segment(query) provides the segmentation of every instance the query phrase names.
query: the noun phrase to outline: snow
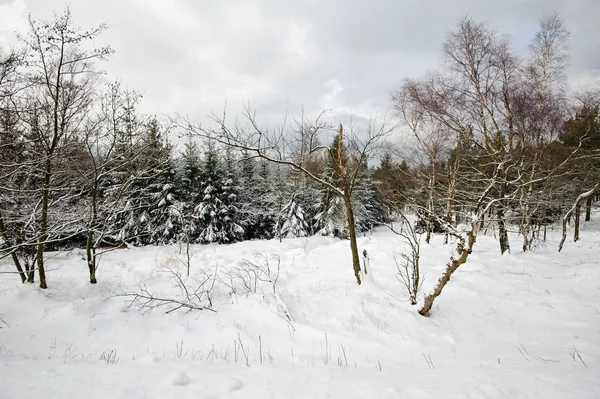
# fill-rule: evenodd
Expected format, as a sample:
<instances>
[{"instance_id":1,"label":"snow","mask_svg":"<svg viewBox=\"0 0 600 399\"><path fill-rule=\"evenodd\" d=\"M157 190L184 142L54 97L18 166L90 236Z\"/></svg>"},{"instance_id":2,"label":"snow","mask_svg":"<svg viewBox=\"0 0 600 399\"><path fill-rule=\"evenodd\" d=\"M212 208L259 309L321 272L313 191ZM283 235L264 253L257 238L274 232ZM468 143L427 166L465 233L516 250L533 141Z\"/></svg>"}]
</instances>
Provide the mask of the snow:
<instances>
[{"instance_id":1,"label":"snow","mask_svg":"<svg viewBox=\"0 0 600 399\"><path fill-rule=\"evenodd\" d=\"M472 231L472 227L468 225L464 224L460 224L456 226L456 230L460 232L470 232Z\"/></svg>"},{"instance_id":2,"label":"snow","mask_svg":"<svg viewBox=\"0 0 600 399\"><path fill-rule=\"evenodd\" d=\"M532 253L521 253L517 234L511 235L512 253L501 257L491 230L481 232L468 262L459 268L434 305L430 318L420 317L396 278L394 255L407 250L395 235L380 227L371 236L359 237L359 250L368 250L370 269L360 288L354 281L348 242L329 237L316 237L242 242L230 245L192 245L191 276L185 277L185 252L178 245L122 249L103 255L96 285L89 285L82 251L48 253L48 290L20 284L16 275L0 273L0 316L8 325L0 323L0 398L245 398L600 398L600 252L600 223L585 223L579 243L567 242L561 254L557 252L559 231L549 232L548 244ZM210 295L216 312L202 311L165 313L166 308L145 312L128 305L128 298L110 296L135 289L138 283L161 297L181 298L181 292L166 268L181 271L188 287L197 286L209 275L220 276ZM428 293L444 268L453 247L443 245L443 236L435 235L431 245L421 244L423 293ZM230 279L245 259L263 267L265 258L269 263L271 277L248 289ZM0 261L0 272L13 271L8 259ZM277 275L277 256L281 265Z\"/></svg>"}]
</instances>

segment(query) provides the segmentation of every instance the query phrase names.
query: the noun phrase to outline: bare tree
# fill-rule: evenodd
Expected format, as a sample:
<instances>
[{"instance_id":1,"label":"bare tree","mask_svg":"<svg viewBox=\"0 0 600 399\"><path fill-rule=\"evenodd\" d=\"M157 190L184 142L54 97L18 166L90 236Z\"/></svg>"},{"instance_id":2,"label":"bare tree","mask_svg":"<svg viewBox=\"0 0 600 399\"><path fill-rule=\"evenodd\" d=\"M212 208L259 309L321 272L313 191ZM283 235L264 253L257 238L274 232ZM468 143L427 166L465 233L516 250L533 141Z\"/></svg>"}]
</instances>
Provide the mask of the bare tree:
<instances>
[{"instance_id":1,"label":"bare tree","mask_svg":"<svg viewBox=\"0 0 600 399\"><path fill-rule=\"evenodd\" d=\"M590 189L585 192L581 193L577 198L572 206L567 213L563 216L562 223L562 237L559 246L558 251L560 252L562 249L567 236L567 222L572 216L575 211L577 218L580 206L582 202L593 195L600 190L600 181ZM575 225L575 234L574 241L578 241L579 229L579 221L580 220L576 219Z\"/></svg>"},{"instance_id":2,"label":"bare tree","mask_svg":"<svg viewBox=\"0 0 600 399\"><path fill-rule=\"evenodd\" d=\"M456 249L456 253L450 258L442 275L439 279L432 293L425 296L423 305L419 312L422 316L427 316L432 308L435 299L441 294L443 289L450 279L451 275L457 270L459 266L465 263L472 252L472 249L476 241L478 223L475 219L472 223L472 229L462 233L455 233L455 235L458 239Z\"/></svg>"},{"instance_id":3,"label":"bare tree","mask_svg":"<svg viewBox=\"0 0 600 399\"><path fill-rule=\"evenodd\" d=\"M16 127L17 123L15 113L12 109L12 97L18 89L17 85L19 80L18 69L22 62L22 56L15 51L5 54L0 50L0 146L0 195L12 196L12 183L16 177L24 168L20 155ZM0 250L5 251L4 247L8 248L13 246L12 240L9 236L7 224L5 218L4 206L10 203L9 198L4 198L0 207ZM27 278L16 250L12 249L9 253L23 283Z\"/></svg>"},{"instance_id":4,"label":"bare tree","mask_svg":"<svg viewBox=\"0 0 600 399\"><path fill-rule=\"evenodd\" d=\"M302 129L311 133L302 135L301 156L298 160L294 139L285 128L285 123L274 134L260 127L257 121L255 112L246 106L244 117L248 126L242 126L237 122L232 128L227 125L225 114L212 117L219 127L210 129L188 123L185 126L188 131L241 151L245 151L255 157L283 166L300 173L320 186L327 187L343 199L346 215L354 273L357 283L361 285L361 267L358 246L356 237L355 212L352 205L352 195L359 173L364 166L364 162L371 156L391 130L386 121L378 125L373 117L364 132L351 130L348 135L340 124L337 130L337 149L324 145L319 145L316 137L332 129L330 125L322 121L322 112L311 125L304 121ZM329 182L313 173L305 163L306 158L318 153L325 154L333 159L336 172L339 176L339 185ZM344 144L349 150L349 160L342 156Z\"/></svg>"},{"instance_id":5,"label":"bare tree","mask_svg":"<svg viewBox=\"0 0 600 399\"><path fill-rule=\"evenodd\" d=\"M521 217L519 227L523 240L523 251L529 250L535 237L535 224L534 215L544 212L548 205L542 199L549 195L539 195L549 189L549 179L545 178L548 172L547 157L547 148L557 140L563 127L565 112L565 91L566 83L565 70L569 60L567 43L569 35L558 15L554 14L541 19L539 29L530 46L531 54L530 59L524 62L521 68L520 90L514 87L513 104L515 129L518 134L519 141L518 149L521 153L517 170L522 179L518 196Z\"/></svg>"},{"instance_id":6,"label":"bare tree","mask_svg":"<svg viewBox=\"0 0 600 399\"><path fill-rule=\"evenodd\" d=\"M104 251L98 252L99 247L107 236L113 233L108 222L119 209L119 203L126 193L130 185L135 178L135 174L128 174L123 177L115 191L109 196L102 192L102 188L116 171L124 169L128 165L136 160L143 148L136 147L130 142L126 142L131 138L130 113L135 111L131 108L138 102L140 97L137 93L124 90L119 82L114 82L107 85L107 89L100 100L100 108L98 114L89 117L83 127L84 142L87 162L77 167L85 182L86 190L88 194L88 221L86 225L86 257L91 285L97 283L96 273L98 265L98 258Z\"/></svg>"},{"instance_id":7,"label":"bare tree","mask_svg":"<svg viewBox=\"0 0 600 399\"><path fill-rule=\"evenodd\" d=\"M90 30L82 30L74 25L70 11L68 7L61 15L56 15L51 22L39 21L29 18L29 35L20 38L28 50L28 59L30 87L29 91L31 108L26 118L41 150L43 182L42 182L38 240L36 258L41 288L47 288L44 264L44 247L48 238L48 217L51 200L50 195L52 188L53 164L61 150L77 132L78 128L84 119L91 106L98 73L93 66L95 61L104 59L113 52L108 46L86 51L83 44L95 38L107 28L104 24Z\"/></svg>"},{"instance_id":8,"label":"bare tree","mask_svg":"<svg viewBox=\"0 0 600 399\"><path fill-rule=\"evenodd\" d=\"M412 305L417 305L417 296L420 290L423 281L421 277L420 266L420 245L421 235L416 232L411 223L402 212L398 212L401 224L400 230L395 229L392 224L388 226L392 231L403 239L409 245L409 251L402 252L399 260L395 258L398 273L397 276L398 279L406 289L409 295L409 299Z\"/></svg>"},{"instance_id":9,"label":"bare tree","mask_svg":"<svg viewBox=\"0 0 600 399\"><path fill-rule=\"evenodd\" d=\"M449 225L450 217L440 221L458 240L456 253L450 260L433 293L426 296L424 305L419 313L426 315L454 271L466 261L474 246L485 215L493 210L498 227L500 250L502 254L511 249L508 238L507 209L516 206L521 216L519 224L524 241L523 249L528 250L534 237L535 215L546 207L542 199L554 188L556 179L567 174L582 144L567 149L557 162L552 162L548 156L549 149L556 145L564 119L565 86L564 81L564 69L567 61L566 42L568 35L559 18L555 15L541 20L539 31L531 44L531 59L521 60L510 50L510 43L485 25L465 17L444 43L445 66L435 73L431 73L419 80L408 79L393 98L396 109L402 112L408 109L419 120L425 117L453 134L456 143L450 157L444 157L444 161L449 165L446 216L464 209L470 224L469 229L460 231ZM426 148L421 152L425 158L431 158Z\"/></svg>"},{"instance_id":10,"label":"bare tree","mask_svg":"<svg viewBox=\"0 0 600 399\"><path fill-rule=\"evenodd\" d=\"M417 170L426 184L426 194L427 200L425 204L419 204L425 213L426 243L430 243L431 236L439 205L442 200L441 196L446 194L446 219L451 218L451 210L455 187L454 180L460 153L456 154L452 166L448 165L449 178L453 178L449 185L447 193L439 193L439 184L442 162L447 159L454 141L453 132L437 119L432 116L426 105L422 103L418 93L418 83L407 80L400 90L393 96L394 107L402 118L406 127L410 130L417 142L416 151L423 156L423 167Z\"/></svg>"}]
</instances>

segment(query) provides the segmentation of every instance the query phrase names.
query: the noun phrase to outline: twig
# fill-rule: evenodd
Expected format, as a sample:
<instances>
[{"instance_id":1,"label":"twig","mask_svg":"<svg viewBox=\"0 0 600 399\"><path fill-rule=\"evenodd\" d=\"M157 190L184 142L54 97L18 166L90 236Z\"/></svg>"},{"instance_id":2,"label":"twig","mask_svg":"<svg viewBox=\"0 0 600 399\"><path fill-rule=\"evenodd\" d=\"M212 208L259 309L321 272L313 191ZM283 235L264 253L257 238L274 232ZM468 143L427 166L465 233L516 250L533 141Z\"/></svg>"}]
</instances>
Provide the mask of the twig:
<instances>
[{"instance_id":1,"label":"twig","mask_svg":"<svg viewBox=\"0 0 600 399\"><path fill-rule=\"evenodd\" d=\"M345 367L348 368L348 362L345 349L343 345L341 345L341 351L342 351L345 363Z\"/></svg>"},{"instance_id":2,"label":"twig","mask_svg":"<svg viewBox=\"0 0 600 399\"><path fill-rule=\"evenodd\" d=\"M260 362L261 366L263 364L262 349L262 342L261 335L259 335L259 354Z\"/></svg>"},{"instance_id":3,"label":"twig","mask_svg":"<svg viewBox=\"0 0 600 399\"><path fill-rule=\"evenodd\" d=\"M240 334L238 334L238 339L240 346L240 348L245 358L246 366L248 367L250 366L249 363L248 353L246 351L241 340Z\"/></svg>"},{"instance_id":4,"label":"twig","mask_svg":"<svg viewBox=\"0 0 600 399\"><path fill-rule=\"evenodd\" d=\"M217 312L215 309L192 302L187 299L184 301L168 298L157 297L150 293L144 285L144 287L138 286L140 292L126 292L121 294L117 294L108 298L121 297L126 297L133 298L129 305L131 307L136 305L141 309L147 309L151 310L165 306L174 306L166 311L167 314L181 309L187 309L188 311L195 310L201 311L206 310L213 312Z\"/></svg>"},{"instance_id":5,"label":"twig","mask_svg":"<svg viewBox=\"0 0 600 399\"><path fill-rule=\"evenodd\" d=\"M431 369L436 369L436 368L432 360L430 355L427 355L423 352L422 354L430 370Z\"/></svg>"},{"instance_id":6,"label":"twig","mask_svg":"<svg viewBox=\"0 0 600 399\"><path fill-rule=\"evenodd\" d=\"M574 345L572 347L574 351L574 353L570 353L574 361L576 355L582 363L586 368L588 368L587 364L585 362L578 351Z\"/></svg>"}]
</instances>

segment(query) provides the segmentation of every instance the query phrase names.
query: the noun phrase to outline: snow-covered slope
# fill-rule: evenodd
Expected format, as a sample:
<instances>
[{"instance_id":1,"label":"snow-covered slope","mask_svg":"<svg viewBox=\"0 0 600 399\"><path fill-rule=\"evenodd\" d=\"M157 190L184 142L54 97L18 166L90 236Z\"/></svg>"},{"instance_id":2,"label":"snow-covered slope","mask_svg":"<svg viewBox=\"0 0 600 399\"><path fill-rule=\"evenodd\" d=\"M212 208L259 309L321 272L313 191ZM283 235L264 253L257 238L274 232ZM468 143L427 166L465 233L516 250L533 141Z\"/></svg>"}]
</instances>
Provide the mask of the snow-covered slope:
<instances>
[{"instance_id":1,"label":"snow-covered slope","mask_svg":"<svg viewBox=\"0 0 600 399\"><path fill-rule=\"evenodd\" d=\"M371 257L371 273L360 288L355 284L347 242L325 237L246 242L225 246L211 245L191 247L191 275L186 277L184 252L178 247L150 247L114 251L103 256L96 286L87 283L85 263L79 251L49 254L48 291L19 283L16 275L0 274L0 331L0 398L400 398L600 398L600 225L588 224L579 243L568 242L561 254L556 252L559 233L551 231L547 245L533 253L521 253L516 235L512 254L501 257L494 237L480 237L470 260L457 271L427 318L419 316L397 279L394 256L405 249L396 236L383 229L359 240L360 249L367 249ZM159 297L181 299L183 294L171 271L178 271L190 290L205 281L215 312L156 309L149 313L128 305L130 298L110 296L143 288ZM431 245L422 244L423 292L427 292L437 279L452 249L437 235ZM245 276L239 261L246 259L264 267L268 258L272 280L277 276L277 256L281 262L276 284ZM0 272L13 272L6 259L0 263ZM265 281L268 274L256 272Z\"/></svg>"}]
</instances>

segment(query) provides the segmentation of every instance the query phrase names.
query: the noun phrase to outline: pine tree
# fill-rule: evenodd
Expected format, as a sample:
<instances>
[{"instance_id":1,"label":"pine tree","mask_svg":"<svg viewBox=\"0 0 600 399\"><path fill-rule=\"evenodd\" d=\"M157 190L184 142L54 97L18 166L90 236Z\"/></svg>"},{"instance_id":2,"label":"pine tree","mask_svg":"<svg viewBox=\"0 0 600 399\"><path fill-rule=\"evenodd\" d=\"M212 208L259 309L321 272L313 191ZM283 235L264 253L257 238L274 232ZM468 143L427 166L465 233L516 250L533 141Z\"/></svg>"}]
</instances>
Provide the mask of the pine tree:
<instances>
[{"instance_id":1,"label":"pine tree","mask_svg":"<svg viewBox=\"0 0 600 399\"><path fill-rule=\"evenodd\" d=\"M281 227L281 236L284 238L293 238L309 236L309 225L305 217L305 212L302 206L297 200L297 196L295 194L290 201L286 205L283 209L283 213L285 218Z\"/></svg>"},{"instance_id":2,"label":"pine tree","mask_svg":"<svg viewBox=\"0 0 600 399\"><path fill-rule=\"evenodd\" d=\"M150 235L150 242L153 244L166 244L174 242L178 240L185 224L184 209L184 204L181 200L181 195L180 190L181 184L178 180L173 160L171 155L172 149L168 143L164 143L162 166L157 172L156 179L150 184L148 188L152 195L153 199L149 214L151 218L153 226Z\"/></svg>"},{"instance_id":3,"label":"pine tree","mask_svg":"<svg viewBox=\"0 0 600 399\"><path fill-rule=\"evenodd\" d=\"M320 197L315 206L317 212L314 218L316 233L320 235L332 236L344 239L348 238L348 231L346 211L343 198L329 187L322 186L320 190ZM336 187L341 187L341 178L335 166L338 161L338 152L339 136L335 136L332 143L323 172L323 179ZM342 164L348 165L348 155L346 147L342 146L341 157L342 155Z\"/></svg>"},{"instance_id":4,"label":"pine tree","mask_svg":"<svg viewBox=\"0 0 600 399\"><path fill-rule=\"evenodd\" d=\"M400 164L393 161L391 152L385 152L380 159L380 164L372 173L372 180L376 183L377 195L383 203L392 204L400 204L405 203L411 188L411 172L409 167L404 159Z\"/></svg>"},{"instance_id":5,"label":"pine tree","mask_svg":"<svg viewBox=\"0 0 600 399\"><path fill-rule=\"evenodd\" d=\"M239 215L240 202L239 198L240 186L238 164L232 151L228 148L225 154L225 165L223 165L224 173L224 179L222 183L223 197L223 208L221 211L221 215L223 222L223 238L221 243L226 243L239 241L243 239L245 234L244 228L240 222Z\"/></svg>"},{"instance_id":6,"label":"pine tree","mask_svg":"<svg viewBox=\"0 0 600 399\"><path fill-rule=\"evenodd\" d=\"M317 235L332 236L342 238L347 238L347 231L346 226L347 222L343 200L340 196L328 187L322 185L318 202L315 204L316 214L314 218L314 228ZM329 158L323 172L323 179L328 182L334 183L334 172L331 160Z\"/></svg>"},{"instance_id":7,"label":"pine tree","mask_svg":"<svg viewBox=\"0 0 600 399\"><path fill-rule=\"evenodd\" d=\"M197 143L189 139L184 145L184 150L181 156L182 171L181 175L182 195L184 199L193 202L197 199L201 185L201 176L202 168L199 149Z\"/></svg>"},{"instance_id":8,"label":"pine tree","mask_svg":"<svg viewBox=\"0 0 600 399\"><path fill-rule=\"evenodd\" d=\"M240 240L243 234L243 229L237 222L236 217L237 210L235 203L237 196L233 179L233 174L229 171L225 171L213 143L209 143L205 155L204 166L202 174L202 197L195 209L199 230L199 241L205 243L230 243Z\"/></svg>"},{"instance_id":9,"label":"pine tree","mask_svg":"<svg viewBox=\"0 0 600 399\"><path fill-rule=\"evenodd\" d=\"M194 216L194 209L201 199L202 181L202 167L200 157L200 153L197 143L190 138L184 145L184 150L181 156L181 173L180 181L182 201L182 210L185 221L183 226L181 239L186 242L197 241L199 234L197 220Z\"/></svg>"},{"instance_id":10,"label":"pine tree","mask_svg":"<svg viewBox=\"0 0 600 399\"><path fill-rule=\"evenodd\" d=\"M273 168L269 182L269 188L270 198L273 204L273 216L274 220L273 229L273 236L280 240L283 238L282 229L286 219L285 208L290 196L287 181L287 177L284 173L282 166L278 164Z\"/></svg>"},{"instance_id":11,"label":"pine tree","mask_svg":"<svg viewBox=\"0 0 600 399\"><path fill-rule=\"evenodd\" d=\"M270 179L270 188L269 201L272 205L273 225L273 235L279 239L310 236L312 231L310 221L311 215L307 213L311 205L309 203L312 197L312 193L308 185L298 178L299 176L289 171L284 170L280 165L276 165Z\"/></svg>"},{"instance_id":12,"label":"pine tree","mask_svg":"<svg viewBox=\"0 0 600 399\"><path fill-rule=\"evenodd\" d=\"M387 211L376 191L373 182L370 171L368 169L366 160L364 161L358 175L352 195L352 205L355 210L355 219L357 231L362 232L370 231L374 226L379 225L388 221Z\"/></svg>"},{"instance_id":13,"label":"pine tree","mask_svg":"<svg viewBox=\"0 0 600 399\"><path fill-rule=\"evenodd\" d=\"M266 196L268 188L262 184L262 176L259 175L255 159L250 157L247 152L243 152L240 162L240 187L238 199L239 205L239 219L245 230L245 239L266 238L261 230L265 227L260 225L262 225L265 217L264 212L266 210L262 202ZM266 169L266 164L264 170L261 170L262 173L268 173Z\"/></svg>"},{"instance_id":14,"label":"pine tree","mask_svg":"<svg viewBox=\"0 0 600 399\"><path fill-rule=\"evenodd\" d=\"M176 175L171 155L172 150L170 145L164 138L158 121L154 117L146 124L144 133L139 143L137 143L139 153L135 163L135 176L128 191L125 203L125 223L121 228L118 235L119 240L137 245L158 244L168 243L176 239L183 227L183 216L182 207L177 190Z\"/></svg>"},{"instance_id":15,"label":"pine tree","mask_svg":"<svg viewBox=\"0 0 600 399\"><path fill-rule=\"evenodd\" d=\"M357 232L370 231L374 226L387 221L387 213L382 201L375 189L367 163L366 158L359 160L360 164L351 194L351 199ZM333 236L345 239L348 238L348 225L345 207L343 199L329 187L322 186L319 198L315 206L317 212L313 219L315 224L315 232L319 235ZM341 178L334 167L339 155L337 151L339 138L335 137L331 147L332 151L324 167L322 178L329 183L339 187ZM348 151L342 146L342 163L347 165L349 161Z\"/></svg>"},{"instance_id":16,"label":"pine tree","mask_svg":"<svg viewBox=\"0 0 600 399\"><path fill-rule=\"evenodd\" d=\"M259 169L255 179L256 195L254 202L257 216L253 227L252 238L263 239L270 239L274 237L274 229L276 221L275 208L276 210L278 194L273 191L273 186L270 181L272 179L267 162L263 160L259 165Z\"/></svg>"}]
</instances>

